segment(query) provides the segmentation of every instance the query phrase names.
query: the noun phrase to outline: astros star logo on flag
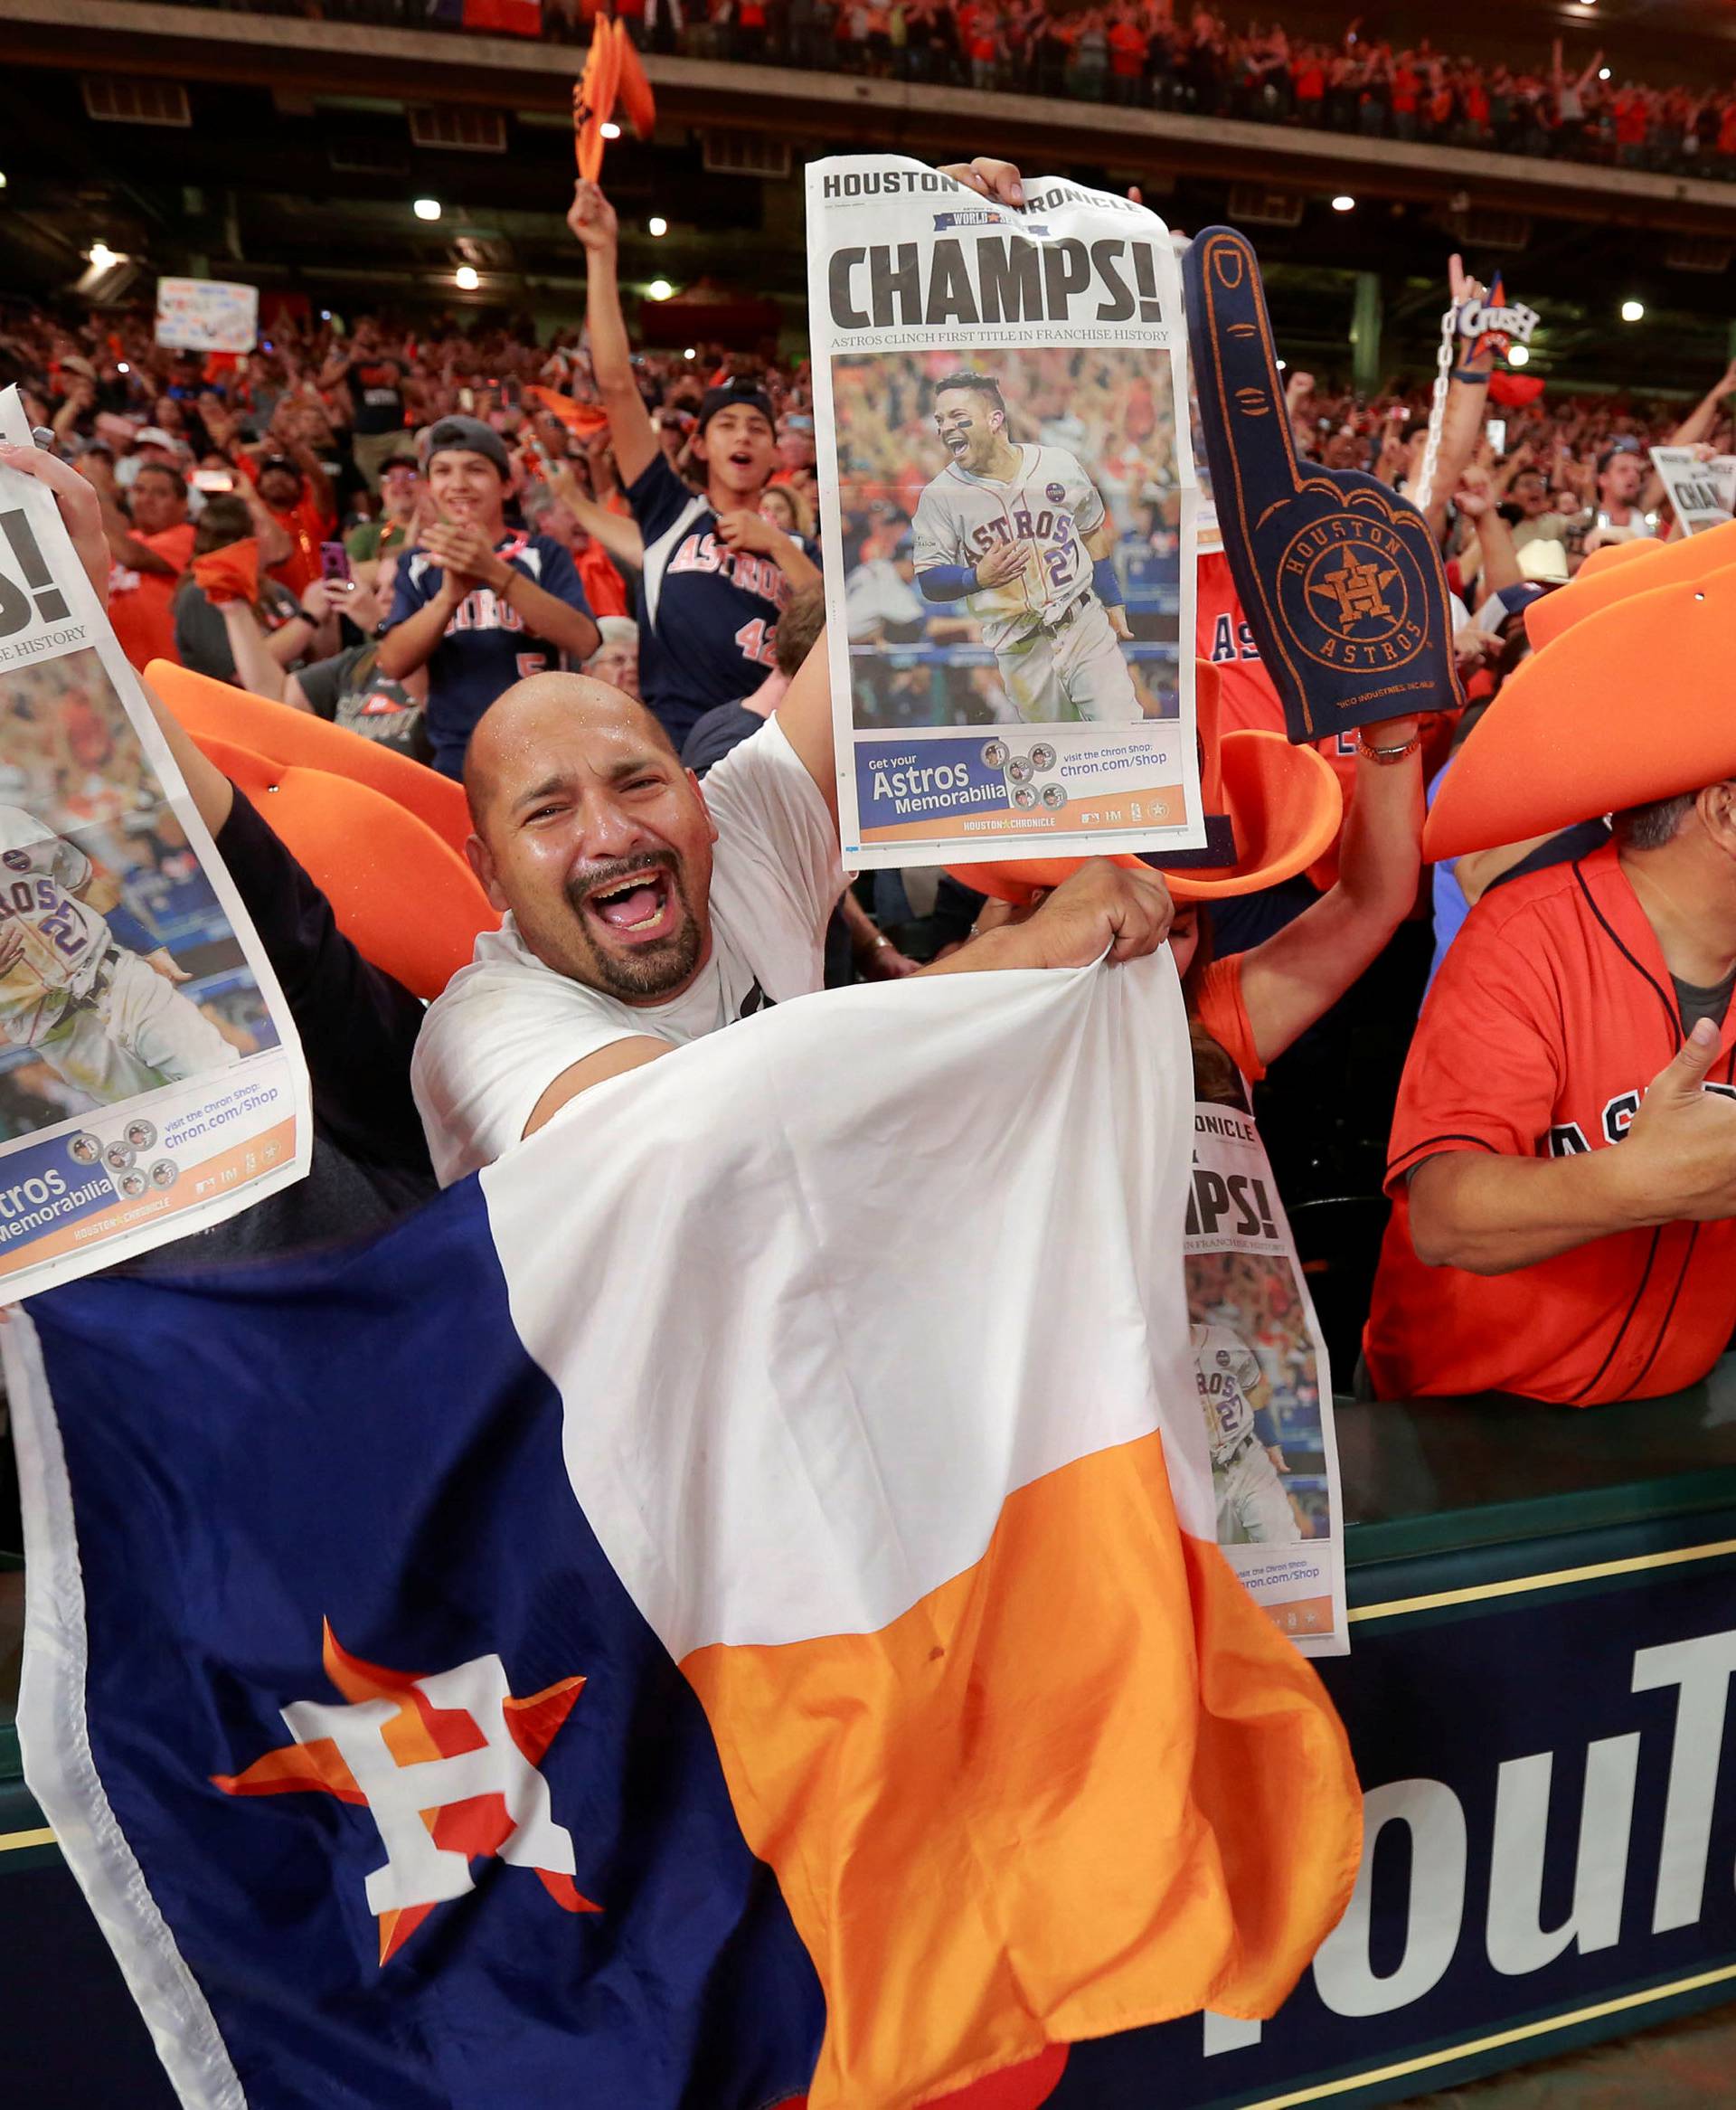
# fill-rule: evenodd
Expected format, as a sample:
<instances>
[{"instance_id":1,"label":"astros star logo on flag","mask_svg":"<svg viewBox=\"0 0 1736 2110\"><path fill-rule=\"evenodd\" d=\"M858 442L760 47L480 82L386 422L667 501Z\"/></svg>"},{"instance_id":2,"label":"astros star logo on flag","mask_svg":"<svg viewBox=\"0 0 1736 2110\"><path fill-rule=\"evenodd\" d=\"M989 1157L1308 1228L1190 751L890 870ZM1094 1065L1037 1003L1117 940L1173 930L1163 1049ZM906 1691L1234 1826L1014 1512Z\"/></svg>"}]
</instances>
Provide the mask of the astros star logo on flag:
<instances>
[{"instance_id":1,"label":"astros star logo on flag","mask_svg":"<svg viewBox=\"0 0 1736 2110\"><path fill-rule=\"evenodd\" d=\"M569 1913L601 1910L578 1890L572 1836L552 1819L548 1785L538 1766L586 1683L575 1675L523 1698L513 1697L500 1657L483 1656L441 1673L418 1676L370 1664L345 1652L325 1621L322 1662L346 1705L299 1700L280 1709L295 1744L269 1752L236 1776L212 1775L213 1785L238 1796L312 1791L369 1808L388 1858L366 1880L366 1898L378 1921L382 1967L439 1906L474 1888L470 1860L491 1857L535 1872L549 1895Z\"/></svg>"}]
</instances>

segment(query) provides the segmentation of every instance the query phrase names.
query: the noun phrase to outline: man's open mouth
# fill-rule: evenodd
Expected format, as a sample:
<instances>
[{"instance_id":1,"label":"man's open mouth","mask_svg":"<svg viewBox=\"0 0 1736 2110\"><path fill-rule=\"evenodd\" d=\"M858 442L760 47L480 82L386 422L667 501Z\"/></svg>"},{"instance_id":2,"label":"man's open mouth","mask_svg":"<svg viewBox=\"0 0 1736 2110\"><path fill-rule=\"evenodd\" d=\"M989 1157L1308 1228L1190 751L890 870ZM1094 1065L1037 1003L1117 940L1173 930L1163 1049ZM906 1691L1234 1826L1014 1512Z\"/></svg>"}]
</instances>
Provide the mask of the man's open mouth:
<instances>
[{"instance_id":1,"label":"man's open mouth","mask_svg":"<svg viewBox=\"0 0 1736 2110\"><path fill-rule=\"evenodd\" d=\"M967 436L961 432L954 432L943 436L943 443L950 452L956 456L962 456L967 451L968 442Z\"/></svg>"},{"instance_id":2,"label":"man's open mouth","mask_svg":"<svg viewBox=\"0 0 1736 2110\"><path fill-rule=\"evenodd\" d=\"M748 449L739 449L731 452L729 458L731 465L745 471L753 469L756 465L753 453Z\"/></svg>"},{"instance_id":3,"label":"man's open mouth","mask_svg":"<svg viewBox=\"0 0 1736 2110\"><path fill-rule=\"evenodd\" d=\"M649 867L593 888L582 897L582 912L605 928L611 942L636 945L656 942L674 935L680 924L681 906L671 873L665 867Z\"/></svg>"}]
</instances>

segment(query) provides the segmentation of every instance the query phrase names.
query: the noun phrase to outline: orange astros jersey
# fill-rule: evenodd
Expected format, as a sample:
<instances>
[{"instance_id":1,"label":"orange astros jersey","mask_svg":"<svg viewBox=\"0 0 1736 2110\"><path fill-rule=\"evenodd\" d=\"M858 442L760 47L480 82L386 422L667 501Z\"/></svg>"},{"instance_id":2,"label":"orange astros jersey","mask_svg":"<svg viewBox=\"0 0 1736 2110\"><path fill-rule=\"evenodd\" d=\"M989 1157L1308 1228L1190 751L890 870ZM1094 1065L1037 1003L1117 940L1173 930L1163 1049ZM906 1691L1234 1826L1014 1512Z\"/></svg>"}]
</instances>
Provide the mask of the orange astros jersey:
<instances>
[{"instance_id":1,"label":"orange astros jersey","mask_svg":"<svg viewBox=\"0 0 1736 2110\"><path fill-rule=\"evenodd\" d=\"M1470 1150L1527 1158L1618 1148L1651 1081L1678 1052L1684 1036L1671 975L1611 845L1580 860L1512 882L1477 904L1443 960L1410 1052L1393 1124L1387 1185L1394 1198L1364 1341L1368 1367L1380 1397L1504 1389L1573 1405L1666 1393L1702 1379L1736 1329L1736 1222L1676 1223L1604 1237L1533 1266L1492 1278L1419 1263L1410 1239L1407 1176L1434 1154ZM1713 1065L1707 1087L1736 1097L1736 1048L1727 1047Z\"/></svg>"}]
</instances>

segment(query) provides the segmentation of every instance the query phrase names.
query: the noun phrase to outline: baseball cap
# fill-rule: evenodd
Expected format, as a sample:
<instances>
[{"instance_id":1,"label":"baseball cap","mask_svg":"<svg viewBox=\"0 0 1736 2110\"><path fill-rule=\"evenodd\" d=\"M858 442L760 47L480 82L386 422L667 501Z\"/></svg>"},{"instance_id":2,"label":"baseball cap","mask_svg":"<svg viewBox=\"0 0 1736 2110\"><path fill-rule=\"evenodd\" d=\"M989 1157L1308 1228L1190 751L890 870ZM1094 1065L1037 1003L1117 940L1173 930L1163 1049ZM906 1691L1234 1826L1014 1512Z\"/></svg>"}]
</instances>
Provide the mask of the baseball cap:
<instances>
[{"instance_id":1,"label":"baseball cap","mask_svg":"<svg viewBox=\"0 0 1736 2110\"><path fill-rule=\"evenodd\" d=\"M698 428L702 435L713 417L723 410L739 405L756 409L763 414L769 428L776 425L769 399L763 390L750 383L710 388L703 393L698 415Z\"/></svg>"},{"instance_id":2,"label":"baseball cap","mask_svg":"<svg viewBox=\"0 0 1736 2110\"><path fill-rule=\"evenodd\" d=\"M429 464L436 454L444 451L469 451L486 457L495 468L503 482L510 480L511 466L508 451L499 433L483 421L465 415L452 415L439 420L426 433L422 446L423 463Z\"/></svg>"},{"instance_id":3,"label":"baseball cap","mask_svg":"<svg viewBox=\"0 0 1736 2110\"><path fill-rule=\"evenodd\" d=\"M1615 457L1625 454L1637 455L1643 452L1642 441L1631 435L1624 435L1617 438L1607 446L1599 456L1597 461L1597 474L1602 475Z\"/></svg>"},{"instance_id":4,"label":"baseball cap","mask_svg":"<svg viewBox=\"0 0 1736 2110\"><path fill-rule=\"evenodd\" d=\"M1545 590L1542 584L1531 581L1500 588L1490 594L1478 610L1476 620L1477 628L1483 632L1495 634L1509 618L1519 614L1534 601L1542 596Z\"/></svg>"},{"instance_id":5,"label":"baseball cap","mask_svg":"<svg viewBox=\"0 0 1736 2110\"><path fill-rule=\"evenodd\" d=\"M186 443L160 427L147 426L139 430L134 436L134 446L138 447L153 445L178 453L186 451Z\"/></svg>"},{"instance_id":6,"label":"baseball cap","mask_svg":"<svg viewBox=\"0 0 1736 2110\"><path fill-rule=\"evenodd\" d=\"M264 456L259 462L258 470L260 477L271 469L282 469L295 476L299 481L303 473L298 464L293 459L279 453Z\"/></svg>"}]
</instances>

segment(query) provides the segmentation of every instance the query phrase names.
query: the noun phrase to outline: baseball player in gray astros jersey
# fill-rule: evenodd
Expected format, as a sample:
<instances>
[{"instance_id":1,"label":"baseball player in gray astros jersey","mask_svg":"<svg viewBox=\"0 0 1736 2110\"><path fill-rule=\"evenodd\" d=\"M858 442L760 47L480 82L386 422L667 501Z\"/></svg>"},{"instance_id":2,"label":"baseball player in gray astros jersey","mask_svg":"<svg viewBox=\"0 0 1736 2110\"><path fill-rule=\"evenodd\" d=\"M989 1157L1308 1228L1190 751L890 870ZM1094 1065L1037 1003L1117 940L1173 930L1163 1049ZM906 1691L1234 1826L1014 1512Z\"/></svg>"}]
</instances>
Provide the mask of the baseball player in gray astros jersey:
<instances>
[{"instance_id":1,"label":"baseball player in gray astros jersey","mask_svg":"<svg viewBox=\"0 0 1736 2110\"><path fill-rule=\"evenodd\" d=\"M0 803L0 1034L14 1045L31 1047L71 1083L108 1104L169 1083L213 1072L239 1060L238 1051L173 983L186 978L121 902L119 885L80 850L18 807Z\"/></svg>"},{"instance_id":2,"label":"baseball player in gray astros jersey","mask_svg":"<svg viewBox=\"0 0 1736 2110\"><path fill-rule=\"evenodd\" d=\"M1191 1334L1210 1446L1219 1545L1297 1543L1302 1536L1297 1515L1279 1481L1276 1442L1263 1436L1256 1419L1265 1414L1269 1387L1255 1355L1237 1334L1225 1326L1208 1322L1193 1325Z\"/></svg>"},{"instance_id":3,"label":"baseball player in gray astros jersey","mask_svg":"<svg viewBox=\"0 0 1736 2110\"><path fill-rule=\"evenodd\" d=\"M966 371L937 383L932 399L936 431L952 460L922 491L913 516L913 560L918 587L931 602L963 602L995 654L1002 679L1023 720L1033 723L1134 723L1145 715L1118 640L1131 637L1112 557L1114 532L1100 495L1071 452L1060 448L1013 442L1007 436L1005 406L997 383L990 377Z\"/></svg>"}]
</instances>

